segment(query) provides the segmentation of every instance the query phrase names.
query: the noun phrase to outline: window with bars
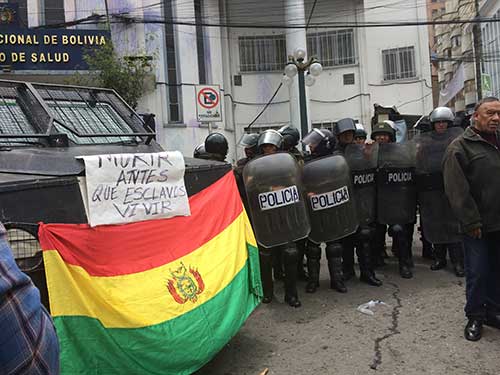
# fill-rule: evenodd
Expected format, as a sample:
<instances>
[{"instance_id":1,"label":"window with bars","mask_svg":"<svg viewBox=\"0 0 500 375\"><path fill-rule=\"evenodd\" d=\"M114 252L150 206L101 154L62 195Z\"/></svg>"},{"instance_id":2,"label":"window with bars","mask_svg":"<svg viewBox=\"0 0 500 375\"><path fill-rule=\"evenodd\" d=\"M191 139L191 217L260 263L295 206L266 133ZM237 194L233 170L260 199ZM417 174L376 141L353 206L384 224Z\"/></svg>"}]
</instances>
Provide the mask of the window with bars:
<instances>
[{"instance_id":1,"label":"window with bars","mask_svg":"<svg viewBox=\"0 0 500 375\"><path fill-rule=\"evenodd\" d=\"M268 35L266 36L243 36L239 37L240 72L282 71L287 61L286 48L286 39L284 35Z\"/></svg>"},{"instance_id":2,"label":"window with bars","mask_svg":"<svg viewBox=\"0 0 500 375\"><path fill-rule=\"evenodd\" d=\"M57 24L64 23L65 21L64 0L43 0L44 19L43 23L47 25Z\"/></svg>"},{"instance_id":3,"label":"window with bars","mask_svg":"<svg viewBox=\"0 0 500 375\"><path fill-rule=\"evenodd\" d=\"M311 33L307 35L307 48L309 55L317 58L324 67L328 67L357 64L357 54L353 29L344 29L315 33Z\"/></svg>"},{"instance_id":4,"label":"window with bars","mask_svg":"<svg viewBox=\"0 0 500 375\"><path fill-rule=\"evenodd\" d=\"M384 81L388 81L412 78L416 77L415 57L414 46L409 47L397 48L384 50L382 51L383 67L383 77Z\"/></svg>"}]
</instances>

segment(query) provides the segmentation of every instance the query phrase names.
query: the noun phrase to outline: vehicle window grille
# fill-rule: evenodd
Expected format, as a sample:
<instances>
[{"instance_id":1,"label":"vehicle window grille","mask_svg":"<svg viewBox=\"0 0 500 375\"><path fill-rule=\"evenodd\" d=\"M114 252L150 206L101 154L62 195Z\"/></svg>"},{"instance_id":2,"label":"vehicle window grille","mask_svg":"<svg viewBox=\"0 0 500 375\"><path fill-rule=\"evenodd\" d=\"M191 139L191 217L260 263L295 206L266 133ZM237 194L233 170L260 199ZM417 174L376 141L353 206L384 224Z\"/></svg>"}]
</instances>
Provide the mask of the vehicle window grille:
<instances>
[{"instance_id":1,"label":"vehicle window grille","mask_svg":"<svg viewBox=\"0 0 500 375\"><path fill-rule=\"evenodd\" d=\"M25 230L12 228L7 230L7 237L15 259L20 269L24 272L29 272L41 267L43 260L41 248L37 238L33 235Z\"/></svg>"}]
</instances>

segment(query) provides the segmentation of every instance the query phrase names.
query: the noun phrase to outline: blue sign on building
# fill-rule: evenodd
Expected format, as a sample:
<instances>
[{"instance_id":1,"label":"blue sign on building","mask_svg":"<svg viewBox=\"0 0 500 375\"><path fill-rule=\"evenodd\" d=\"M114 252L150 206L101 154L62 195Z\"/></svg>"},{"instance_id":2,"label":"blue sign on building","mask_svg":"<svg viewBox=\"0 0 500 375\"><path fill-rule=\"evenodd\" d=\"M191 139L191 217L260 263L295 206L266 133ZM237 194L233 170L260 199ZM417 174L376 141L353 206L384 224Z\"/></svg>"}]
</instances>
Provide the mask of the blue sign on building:
<instances>
[{"instance_id":1,"label":"blue sign on building","mask_svg":"<svg viewBox=\"0 0 500 375\"><path fill-rule=\"evenodd\" d=\"M0 28L0 66L7 67L13 70L85 70L89 68L84 60L84 54L93 49L109 43L110 35L109 31L97 30L42 29L31 29L11 27L5 28Z\"/></svg>"}]
</instances>

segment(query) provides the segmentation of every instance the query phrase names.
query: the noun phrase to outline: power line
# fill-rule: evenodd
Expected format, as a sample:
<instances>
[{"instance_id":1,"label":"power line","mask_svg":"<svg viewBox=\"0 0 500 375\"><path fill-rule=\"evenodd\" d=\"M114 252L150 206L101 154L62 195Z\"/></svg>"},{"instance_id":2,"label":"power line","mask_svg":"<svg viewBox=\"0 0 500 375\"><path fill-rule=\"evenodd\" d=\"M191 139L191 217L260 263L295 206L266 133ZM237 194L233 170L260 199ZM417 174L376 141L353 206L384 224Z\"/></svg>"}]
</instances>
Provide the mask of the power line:
<instances>
[{"instance_id":1,"label":"power line","mask_svg":"<svg viewBox=\"0 0 500 375\"><path fill-rule=\"evenodd\" d=\"M306 29L308 28L312 17L314 13L315 8L318 0L314 0L314 2L309 16L307 21L306 28Z\"/></svg>"},{"instance_id":2,"label":"power line","mask_svg":"<svg viewBox=\"0 0 500 375\"><path fill-rule=\"evenodd\" d=\"M361 96L372 96L368 93L361 93L357 94L347 98L339 100L326 100L310 99L311 102L315 102L329 104L333 104L346 102Z\"/></svg>"},{"instance_id":3,"label":"power line","mask_svg":"<svg viewBox=\"0 0 500 375\"><path fill-rule=\"evenodd\" d=\"M395 105L398 109L409 104L416 102L421 101L428 97L432 95L432 92L430 92L422 97L414 100L408 101L398 105Z\"/></svg>"},{"instance_id":4,"label":"power line","mask_svg":"<svg viewBox=\"0 0 500 375\"><path fill-rule=\"evenodd\" d=\"M266 110L271 103L274 99L283 85L283 83L280 83L278 87L271 98L257 116L251 121L249 125L245 127L245 131L248 131L250 128L260 117Z\"/></svg>"},{"instance_id":5,"label":"power line","mask_svg":"<svg viewBox=\"0 0 500 375\"><path fill-rule=\"evenodd\" d=\"M110 14L115 19L110 23L122 23L163 24L193 26L232 28L261 29L307 29L308 26L303 24L285 24L279 25L275 23L271 24L222 23L216 23L181 21L173 18L169 20L161 19L132 17L126 13ZM477 17L472 19L464 20L457 19L451 20L415 21L385 22L366 22L362 23L354 22L337 22L333 21L310 24L309 28L323 29L328 28L368 28L391 27L425 26L432 25L447 25L456 24L460 25L467 24L496 23L500 23L500 18L493 18ZM72 26L79 24L93 24L104 23L100 20L106 15L95 15L76 20L70 22L38 26L37 28L54 28Z\"/></svg>"},{"instance_id":6,"label":"power line","mask_svg":"<svg viewBox=\"0 0 500 375\"><path fill-rule=\"evenodd\" d=\"M494 23L500 23L500 18L479 18L475 18L466 20L457 19L453 20L413 21L389 22L368 22L360 23L356 22L352 23L346 22L327 22L310 24L309 28L368 28L391 27L423 26L434 25L447 25L456 24L460 25L467 24ZM143 19L131 17L125 14L113 14L114 17L122 20L122 22L113 22L120 23L126 22L131 23L152 23L169 24L189 26L220 27L256 29L306 29L308 25L292 24L285 24L281 25L273 24L264 24L226 23L217 23L195 22L181 21L173 19L169 20L159 19Z\"/></svg>"}]
</instances>

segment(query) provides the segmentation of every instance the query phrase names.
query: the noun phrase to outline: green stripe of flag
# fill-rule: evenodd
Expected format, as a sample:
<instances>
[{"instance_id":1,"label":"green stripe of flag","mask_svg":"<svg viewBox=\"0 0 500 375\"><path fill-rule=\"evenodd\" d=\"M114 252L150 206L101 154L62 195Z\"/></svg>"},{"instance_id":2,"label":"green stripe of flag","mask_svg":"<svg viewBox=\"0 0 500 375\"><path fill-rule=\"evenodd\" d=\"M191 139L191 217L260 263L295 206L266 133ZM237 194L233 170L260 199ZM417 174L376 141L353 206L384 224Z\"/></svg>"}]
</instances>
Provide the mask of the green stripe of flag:
<instances>
[{"instance_id":1,"label":"green stripe of flag","mask_svg":"<svg viewBox=\"0 0 500 375\"><path fill-rule=\"evenodd\" d=\"M70 375L83 374L153 374L164 375L173 374L180 375L193 373L213 358L239 330L250 314L260 302L262 294L257 249L248 244L249 257L245 265L229 285L209 301L195 309L172 320L150 327L135 329L106 329L97 319L79 316L54 317L54 321L61 346L61 373Z\"/></svg>"}]
</instances>

